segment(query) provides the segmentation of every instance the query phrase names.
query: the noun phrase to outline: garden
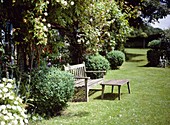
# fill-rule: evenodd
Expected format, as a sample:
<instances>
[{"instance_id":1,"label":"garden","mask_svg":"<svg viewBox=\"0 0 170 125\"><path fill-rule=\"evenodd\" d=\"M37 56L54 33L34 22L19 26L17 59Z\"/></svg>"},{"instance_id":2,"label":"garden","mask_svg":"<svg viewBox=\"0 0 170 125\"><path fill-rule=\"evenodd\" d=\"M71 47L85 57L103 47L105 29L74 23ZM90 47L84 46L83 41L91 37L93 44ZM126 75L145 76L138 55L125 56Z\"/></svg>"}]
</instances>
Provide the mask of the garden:
<instances>
[{"instance_id":1,"label":"garden","mask_svg":"<svg viewBox=\"0 0 170 125\"><path fill-rule=\"evenodd\" d=\"M105 92L105 96L103 100L101 98L101 91L96 92L90 96L90 100L88 103L84 102L68 102L68 108L62 112L60 116L37 122L33 121L32 120L31 125L75 125L105 125L103 124L110 125L125 125L127 124L132 125L136 124L141 125L145 124L148 125L168 125L170 121L169 118L170 109L169 104L170 97L169 94L170 85L169 84L170 76L169 78L170 72L170 68L150 67L145 66L147 63L146 54L148 50L146 49L126 49L127 53L129 56L129 60L125 62L119 70L109 70L106 76L106 79L130 79L131 94L128 94L127 87L122 85L121 96L121 100L117 100L117 90L116 86L113 95L111 92L111 87L107 87ZM97 88L101 88L100 84Z\"/></svg>"},{"instance_id":2,"label":"garden","mask_svg":"<svg viewBox=\"0 0 170 125\"><path fill-rule=\"evenodd\" d=\"M32 0L1 0L0 3L0 125L41 125L39 124L50 125L57 124L62 125L91 124L95 125L100 124L114 125L119 124L168 124L169 108L169 91L170 49L170 29L163 30L158 28L154 28L149 24L165 17L169 14L170 2L166 0L165 1L153 0L139 0L134 2L130 0L90 0L86 1L78 0L40 0L36 1ZM121 99L119 100L118 91L115 86L114 93L111 93L111 87L105 86L104 99L101 99L101 86L99 82L94 88L88 89L88 81L101 80L104 82L111 79L128 79L130 82L131 93L129 94L126 86L121 86ZM83 71L90 70L94 71L86 74L78 72L74 70L66 71L65 67L71 70L71 66L75 67L78 64L84 64L87 69ZM84 96L88 97L87 102L83 100ZM75 86L81 82L81 86Z\"/></svg>"}]
</instances>

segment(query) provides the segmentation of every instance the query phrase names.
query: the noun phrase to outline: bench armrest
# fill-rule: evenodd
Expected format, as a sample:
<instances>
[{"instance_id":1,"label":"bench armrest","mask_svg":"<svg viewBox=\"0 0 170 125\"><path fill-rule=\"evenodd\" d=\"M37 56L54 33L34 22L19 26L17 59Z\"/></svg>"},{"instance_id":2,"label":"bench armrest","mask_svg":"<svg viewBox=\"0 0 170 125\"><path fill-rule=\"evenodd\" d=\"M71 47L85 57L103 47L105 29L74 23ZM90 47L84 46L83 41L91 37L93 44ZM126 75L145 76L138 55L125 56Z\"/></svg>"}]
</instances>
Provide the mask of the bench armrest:
<instances>
[{"instance_id":1,"label":"bench armrest","mask_svg":"<svg viewBox=\"0 0 170 125\"><path fill-rule=\"evenodd\" d=\"M84 77L76 76L73 78L80 79L87 79L87 80L91 78L89 77Z\"/></svg>"}]
</instances>

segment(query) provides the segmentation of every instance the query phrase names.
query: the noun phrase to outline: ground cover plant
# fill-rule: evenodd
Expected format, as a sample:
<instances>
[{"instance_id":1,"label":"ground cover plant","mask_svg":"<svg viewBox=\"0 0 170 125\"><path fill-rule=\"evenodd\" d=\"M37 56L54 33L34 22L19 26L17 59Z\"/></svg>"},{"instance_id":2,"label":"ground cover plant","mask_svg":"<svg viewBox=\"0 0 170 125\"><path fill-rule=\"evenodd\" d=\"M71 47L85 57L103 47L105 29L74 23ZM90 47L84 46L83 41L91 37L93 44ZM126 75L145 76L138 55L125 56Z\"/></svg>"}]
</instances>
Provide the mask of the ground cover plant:
<instances>
[{"instance_id":1,"label":"ground cover plant","mask_svg":"<svg viewBox=\"0 0 170 125\"><path fill-rule=\"evenodd\" d=\"M170 68L166 67L167 68L153 67L146 67L147 61L146 52L147 54L147 49L126 49L128 59L122 66L119 70L112 70L108 71L105 80L114 78L117 79L126 79L126 78L130 80L131 90L131 94L128 94L127 87L122 85L121 91L122 93L120 102L117 97L117 87L115 87L114 94L111 94L111 88L106 86L104 98L103 100L100 99L101 91L96 92L90 96L90 100L88 103L84 102L69 102L69 107L63 112L61 116L55 117L48 120L44 120L40 122L33 122L35 121L30 122L30 125L90 125L148 125L168 125L170 122L169 115L170 117L170 82L169 84L170 78Z\"/></svg>"}]
</instances>

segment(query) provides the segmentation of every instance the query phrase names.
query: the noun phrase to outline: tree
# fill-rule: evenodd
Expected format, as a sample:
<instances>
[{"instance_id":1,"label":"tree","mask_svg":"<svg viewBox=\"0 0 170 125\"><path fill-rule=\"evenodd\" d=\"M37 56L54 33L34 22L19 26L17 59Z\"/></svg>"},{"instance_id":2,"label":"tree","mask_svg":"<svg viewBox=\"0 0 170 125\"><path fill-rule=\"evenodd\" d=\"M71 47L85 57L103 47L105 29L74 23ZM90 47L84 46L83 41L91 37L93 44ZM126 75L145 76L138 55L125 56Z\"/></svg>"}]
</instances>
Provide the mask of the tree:
<instances>
[{"instance_id":1,"label":"tree","mask_svg":"<svg viewBox=\"0 0 170 125\"><path fill-rule=\"evenodd\" d=\"M158 19L165 17L169 14L169 9L168 11L169 4L168 0L166 2L166 0L163 2L167 4L162 4L160 0L134 0L136 1L128 0L118 0L118 4L122 10L124 12L128 14L128 18L130 25L137 28L143 25L144 24L149 22L149 23L153 22L158 21Z\"/></svg>"},{"instance_id":2,"label":"tree","mask_svg":"<svg viewBox=\"0 0 170 125\"><path fill-rule=\"evenodd\" d=\"M120 48L125 41L126 37L131 30L130 29L128 25L128 21L125 19L126 15L121 13L116 4L115 1L111 1L107 0L105 2L101 1L98 1L90 0L88 1L84 1L74 2L74 5L69 8L64 10L65 11L60 11L55 15L56 19L52 23L53 28L55 28L59 29L60 34L67 37L66 38L70 45L72 63L81 63L83 59L83 56L89 53L94 53L98 51L104 51L104 54L108 49L112 49L115 45L115 44ZM48 19L52 21L51 19L55 17L51 13L57 12L55 11L57 10L51 9L52 8L56 8L56 5L52 5L50 9L49 13L49 17ZM65 20L63 25L59 25L60 19L61 19ZM61 17L63 14L62 19Z\"/></svg>"},{"instance_id":3,"label":"tree","mask_svg":"<svg viewBox=\"0 0 170 125\"><path fill-rule=\"evenodd\" d=\"M55 29L58 30L58 35L62 37L63 43L66 41L69 43L71 53L72 63L78 63L82 62L83 56L89 53L94 53L98 51L106 51L113 48L116 44L118 50L122 45L125 42L127 34L131 31L128 25L128 21L126 19L126 14L122 14L116 4L114 0L110 1L111 0L95 0L97 1L91 0L86 1L82 0L75 1L73 0L41 0L37 1L31 0L8 0L0 2L0 21L3 25L1 29L5 32L5 22L9 21L13 25L13 29L14 35L13 40L15 43L17 54L14 58L18 60L17 63L19 70L23 72L28 71L32 71L33 68L40 66L40 61L43 50L49 42L50 39L53 34L51 29ZM49 43L57 46L60 44L56 44L51 42ZM11 56L8 57L11 58Z\"/></svg>"}]
</instances>

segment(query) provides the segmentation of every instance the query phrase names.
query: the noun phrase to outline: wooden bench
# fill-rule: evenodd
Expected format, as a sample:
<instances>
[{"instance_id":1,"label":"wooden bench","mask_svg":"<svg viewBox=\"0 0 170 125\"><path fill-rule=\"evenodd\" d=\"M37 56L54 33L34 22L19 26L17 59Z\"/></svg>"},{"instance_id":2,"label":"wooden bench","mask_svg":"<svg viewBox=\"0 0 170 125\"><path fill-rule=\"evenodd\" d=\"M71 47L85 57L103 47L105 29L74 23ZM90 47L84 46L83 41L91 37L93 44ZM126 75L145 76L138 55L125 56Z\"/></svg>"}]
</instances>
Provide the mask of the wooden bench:
<instances>
[{"instance_id":1,"label":"wooden bench","mask_svg":"<svg viewBox=\"0 0 170 125\"><path fill-rule=\"evenodd\" d=\"M64 64L64 70L69 72L73 74L75 78L75 87L83 87L84 85L85 89L85 101L89 102L87 101L89 101L88 95L89 97L89 89L90 89L94 88L92 87L98 84L102 84L104 80L104 76L106 72L107 71L86 71L85 63L83 62L82 64L72 65L67 64L66 67ZM87 73L102 73L102 77L97 79L92 79L89 77L87 77Z\"/></svg>"},{"instance_id":2,"label":"wooden bench","mask_svg":"<svg viewBox=\"0 0 170 125\"><path fill-rule=\"evenodd\" d=\"M106 81L101 84L102 86L102 93L101 97L103 100L104 94L105 85L112 86L112 88L111 92L113 93L114 86L118 86L118 98L120 101L120 94L121 94L120 90L122 85L127 84L127 86L129 94L130 94L130 84L129 80L125 79L121 80L110 80Z\"/></svg>"}]
</instances>

